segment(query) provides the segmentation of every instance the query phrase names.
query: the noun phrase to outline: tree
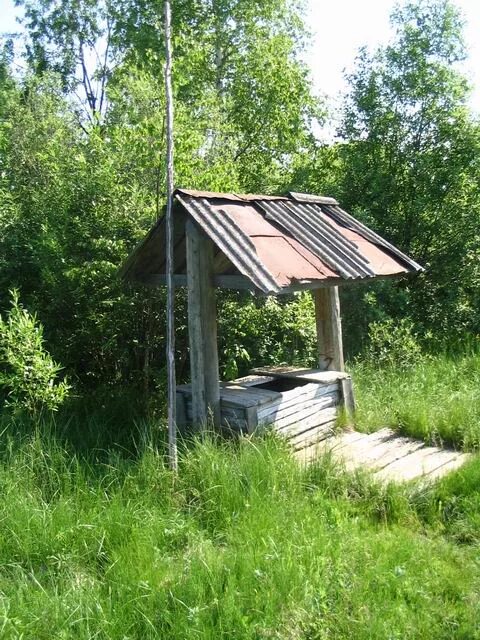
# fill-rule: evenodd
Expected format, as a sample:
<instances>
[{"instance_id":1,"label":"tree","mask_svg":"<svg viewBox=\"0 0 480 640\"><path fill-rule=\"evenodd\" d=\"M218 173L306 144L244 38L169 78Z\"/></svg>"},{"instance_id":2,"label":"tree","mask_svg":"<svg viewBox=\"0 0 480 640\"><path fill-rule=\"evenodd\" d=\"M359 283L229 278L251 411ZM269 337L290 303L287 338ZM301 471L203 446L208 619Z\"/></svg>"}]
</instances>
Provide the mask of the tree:
<instances>
[{"instance_id":1,"label":"tree","mask_svg":"<svg viewBox=\"0 0 480 640\"><path fill-rule=\"evenodd\" d=\"M24 23L28 36L26 50L26 57L31 69L38 75L48 72L56 72L62 80L64 90L75 99L76 110L81 124L85 121L95 126L101 123L107 107L106 96L106 86L113 64L111 41L112 27L109 2L90 0L15 0L16 5L24 8Z\"/></svg>"},{"instance_id":2,"label":"tree","mask_svg":"<svg viewBox=\"0 0 480 640\"><path fill-rule=\"evenodd\" d=\"M419 2L408 2L394 11L392 19L395 35L393 42L370 55L364 49L359 54L356 70L349 78L351 88L345 107L341 134L345 141L339 150L343 165L342 198L344 203L426 267L426 274L410 285L400 284L397 289L407 286L412 291L398 310L398 295L390 295L390 314L410 312L424 329L434 328L445 335L456 331L478 328L480 320L473 298L474 287L480 273L472 260L472 252L478 252L480 214L478 192L480 138L478 123L472 118L467 105L469 86L456 67L465 56L461 17L450 0L428 0Z\"/></svg>"},{"instance_id":3,"label":"tree","mask_svg":"<svg viewBox=\"0 0 480 640\"><path fill-rule=\"evenodd\" d=\"M161 212L165 199L163 187L165 134L163 81L160 73L164 52L160 4L140 0L111 4L81 0L26 0L30 73L0 94L0 105L5 103L0 180L0 295L17 286L30 310L35 311L44 326L49 351L68 368L71 379L94 384L140 383L144 389L161 378L164 348L164 296L162 290L127 290L116 276L118 267ZM303 67L297 59L303 29L292 0L198 2L184 0L175 4L176 176L179 185L216 190L281 190L298 157L314 143L307 120L318 112ZM79 121L71 94L82 80L80 46L99 49L107 20L110 33L103 116L95 116L87 100L91 121L83 116ZM180 293L178 302L177 349L180 379L186 370L185 303ZM233 347L225 343L225 360L232 361Z\"/></svg>"}]
</instances>

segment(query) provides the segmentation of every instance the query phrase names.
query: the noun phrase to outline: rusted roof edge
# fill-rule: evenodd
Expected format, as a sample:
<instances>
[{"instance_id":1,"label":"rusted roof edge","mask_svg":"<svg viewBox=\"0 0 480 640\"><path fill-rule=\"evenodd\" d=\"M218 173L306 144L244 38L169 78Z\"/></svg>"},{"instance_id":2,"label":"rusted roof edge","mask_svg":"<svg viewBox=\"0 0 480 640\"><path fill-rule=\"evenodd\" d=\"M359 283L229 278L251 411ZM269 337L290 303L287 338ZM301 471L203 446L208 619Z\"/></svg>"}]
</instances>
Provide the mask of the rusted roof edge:
<instances>
[{"instance_id":1,"label":"rusted roof edge","mask_svg":"<svg viewBox=\"0 0 480 640\"><path fill-rule=\"evenodd\" d=\"M356 232L370 242L382 248L401 261L416 272L424 272L425 269L402 251L352 216L343 210L339 205L334 206L323 206L322 210L328 215L344 226Z\"/></svg>"}]
</instances>

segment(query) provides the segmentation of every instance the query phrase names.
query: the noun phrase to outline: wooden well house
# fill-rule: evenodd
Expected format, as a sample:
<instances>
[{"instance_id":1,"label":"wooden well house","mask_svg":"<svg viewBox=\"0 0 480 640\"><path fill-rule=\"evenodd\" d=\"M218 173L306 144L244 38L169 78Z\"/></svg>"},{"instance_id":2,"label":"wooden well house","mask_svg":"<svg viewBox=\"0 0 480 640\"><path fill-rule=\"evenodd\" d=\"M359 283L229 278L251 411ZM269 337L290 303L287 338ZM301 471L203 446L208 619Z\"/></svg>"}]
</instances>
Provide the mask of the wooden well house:
<instances>
[{"instance_id":1,"label":"wooden well house","mask_svg":"<svg viewBox=\"0 0 480 640\"><path fill-rule=\"evenodd\" d=\"M338 286L356 282L415 273L422 269L418 264L343 210L333 198L294 193L284 197L203 192L178 189L174 197L174 282L176 286L186 286L188 291L188 321L190 352L191 384L177 386L177 422L178 426L193 425L197 428L211 424L250 433L266 425L289 438L296 449L302 448L330 434L341 407L351 412L354 401L350 376L344 370L341 321ZM259 295L279 295L311 289L315 303L318 350L318 365L315 370L284 367L254 369L247 377L228 382L219 382L215 287L238 290L250 290ZM160 286L166 283L165 222L161 217L123 266L121 274L125 280Z\"/></svg>"}]
</instances>

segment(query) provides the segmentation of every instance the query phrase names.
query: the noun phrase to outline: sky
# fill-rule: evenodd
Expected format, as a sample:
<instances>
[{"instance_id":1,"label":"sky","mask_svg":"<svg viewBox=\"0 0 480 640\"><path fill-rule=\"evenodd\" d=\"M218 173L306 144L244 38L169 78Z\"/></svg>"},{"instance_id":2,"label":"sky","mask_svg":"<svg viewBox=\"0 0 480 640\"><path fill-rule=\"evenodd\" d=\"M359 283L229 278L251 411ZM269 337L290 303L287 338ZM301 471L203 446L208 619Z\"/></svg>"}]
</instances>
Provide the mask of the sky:
<instances>
[{"instance_id":1,"label":"sky","mask_svg":"<svg viewBox=\"0 0 480 640\"><path fill-rule=\"evenodd\" d=\"M389 22L389 17L396 3L394 0L308 0L307 26L312 34L310 49L305 55L305 59L311 69L315 88L335 101L345 89L344 70L352 70L358 49L364 44L373 49L378 45L387 43L392 34ZM453 0L461 12L465 21L465 29L464 34L469 56L462 70L469 80L473 88L471 107L480 114L480 0Z\"/></svg>"},{"instance_id":2,"label":"sky","mask_svg":"<svg viewBox=\"0 0 480 640\"><path fill-rule=\"evenodd\" d=\"M307 25L311 33L309 50L305 54L305 59L311 69L314 86L317 92L324 94L335 103L345 89L344 70L352 70L359 47L366 45L370 48L386 43L391 35L388 19L396 0L315 0L308 0ZM465 37L469 55L463 70L469 79L474 89L471 101L471 107L480 114L480 0L455 0L465 19ZM19 10L14 8L14 0L0 0L0 32L10 32L20 29L15 22L15 16Z\"/></svg>"}]
</instances>

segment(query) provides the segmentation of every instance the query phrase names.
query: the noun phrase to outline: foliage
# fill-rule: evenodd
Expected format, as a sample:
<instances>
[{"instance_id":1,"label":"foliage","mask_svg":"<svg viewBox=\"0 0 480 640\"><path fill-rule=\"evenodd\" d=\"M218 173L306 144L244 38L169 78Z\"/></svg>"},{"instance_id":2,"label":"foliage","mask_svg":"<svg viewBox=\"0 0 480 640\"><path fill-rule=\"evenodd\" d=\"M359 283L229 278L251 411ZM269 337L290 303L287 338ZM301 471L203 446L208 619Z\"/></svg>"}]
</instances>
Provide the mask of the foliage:
<instances>
[{"instance_id":1,"label":"foliage","mask_svg":"<svg viewBox=\"0 0 480 640\"><path fill-rule=\"evenodd\" d=\"M55 412L66 399L70 387L68 383L57 379L62 367L56 363L45 349L42 326L20 305L18 292L14 291L12 295L11 308L6 318L0 317L0 387L6 394L5 403L15 409L23 409L34 415L45 409Z\"/></svg>"},{"instance_id":2,"label":"foliage","mask_svg":"<svg viewBox=\"0 0 480 640\"><path fill-rule=\"evenodd\" d=\"M26 84L24 93L17 90L10 100L7 126L3 130L4 168L1 178L4 187L0 192L0 290L4 292L13 287L19 287L28 307L35 310L46 329L46 336L53 354L83 381L112 383L144 371L145 335L160 317L161 299L147 293L128 292L115 275L127 252L127 247L141 236L143 220L152 220L152 205L147 202L145 191L128 183L126 175L119 172L104 140L94 132L86 139L76 125L61 94L55 77L45 76L42 80L33 79Z\"/></svg>"},{"instance_id":3,"label":"foliage","mask_svg":"<svg viewBox=\"0 0 480 640\"><path fill-rule=\"evenodd\" d=\"M432 330L445 337L468 330L477 332L479 325L477 309L478 264L473 256L477 255L479 207L477 192L479 169L479 126L469 112L467 105L469 90L466 80L457 70L457 63L466 57L462 37L462 22L457 10L449 0L433 0L426 2L407 2L391 15L396 38L388 46L380 48L372 55L362 49L354 73L349 77L350 91L345 108L341 133L345 141L340 150L343 166L342 203L419 261L427 269L425 274L405 287L411 302L410 315L422 331ZM394 300L389 312L394 318L399 316Z\"/></svg>"},{"instance_id":4,"label":"foliage","mask_svg":"<svg viewBox=\"0 0 480 640\"><path fill-rule=\"evenodd\" d=\"M422 355L422 350L413 330L413 324L408 319L403 319L398 322L394 322L392 318L382 322L375 322L370 325L369 332L369 345L365 354L365 360L371 364L380 367L395 367L401 370L415 365L420 359Z\"/></svg>"},{"instance_id":5,"label":"foliage","mask_svg":"<svg viewBox=\"0 0 480 640\"><path fill-rule=\"evenodd\" d=\"M443 354L432 357L416 358L416 363L404 369L393 366L381 367L375 362L357 362L352 368L357 403L356 424L359 429L370 431L386 426L394 427L406 434L436 444L445 443L469 450L480 448L480 357L478 344L471 351L453 355Z\"/></svg>"},{"instance_id":6,"label":"foliage","mask_svg":"<svg viewBox=\"0 0 480 640\"><path fill-rule=\"evenodd\" d=\"M100 124L106 109L106 85L113 63L111 52L111 25L108 13L108 3L89 0L69 0L60 2L49 0L16 0L16 5L22 7L24 15L23 21L28 35L25 54L26 59L34 73L39 76L54 71L61 80L63 89L74 97L74 110L80 125L85 121L94 126ZM80 87L82 95L77 95Z\"/></svg>"},{"instance_id":7,"label":"foliage","mask_svg":"<svg viewBox=\"0 0 480 640\"><path fill-rule=\"evenodd\" d=\"M443 0L404 4L394 11L395 40L372 55L362 52L350 82L339 143L321 145L315 136L324 116L300 57L306 34L301 2L282 0L254 3L244 0L183 0L175 5L176 180L183 186L217 190L281 192L287 189L329 193L427 267L426 273L413 281L377 282L365 289L344 287L342 293L346 353L351 357L367 350L369 325L408 318L422 343L438 350L445 343L479 331L478 151L479 130L467 107L468 86L455 67L464 54L460 19L453 5ZM125 288L116 276L118 267L160 214L164 201L164 93L162 84L163 44L159 5L146 0L123 0L119 2L20 0L26 15L28 73L22 78L11 74L8 51L2 57L0 84L0 293L18 286L27 307L35 311L44 326L49 352L65 365L72 379L90 387L132 384L161 396L164 376L164 292ZM313 316L309 298L255 301L244 295L220 294L220 338L222 373L231 377L257 364L314 363ZM177 358L180 379L188 377L185 295L178 293ZM80 85L86 93L79 103L74 94ZM82 73L82 57L93 65ZM78 116L79 104L89 113Z\"/></svg>"},{"instance_id":8,"label":"foliage","mask_svg":"<svg viewBox=\"0 0 480 640\"><path fill-rule=\"evenodd\" d=\"M164 362L164 292L128 289L115 277L119 267L162 210L164 199L164 95L162 81L163 46L157 4L124 2L120 4L27 0L24 4L31 74L14 82L8 75L2 85L0 204L0 292L18 286L29 308L34 309L44 325L49 348L79 382L88 386L138 384L146 394L162 381ZM298 58L304 28L293 2L276 0L266 3L216 3L212 14L210 3L180 3L175 9L176 69L176 184L216 190L248 191L280 189L300 147L304 153L314 142L308 128L318 112L305 70ZM100 83L105 78L104 112L94 114L88 96L86 107L91 115L78 117L78 102L72 93L78 81L88 83L82 72L81 58L94 59L87 49L100 51L108 27L110 52L103 67L93 72ZM186 373L185 300L179 293L177 315L177 352L181 379ZM224 350L230 367L235 346L232 338ZM235 28L228 17L232 10L239 20ZM258 361L252 341L248 352ZM297 357L304 356L301 337ZM250 92L256 86L255 101Z\"/></svg>"},{"instance_id":9,"label":"foliage","mask_svg":"<svg viewBox=\"0 0 480 640\"><path fill-rule=\"evenodd\" d=\"M269 297L264 300L260 300L248 294L240 305L233 296L225 296L220 307L219 338L220 354L223 367L223 374L226 379L231 379L247 373L250 367L278 365L283 363L301 366L313 366L316 359L316 340L313 301L309 292L292 296L291 300L284 301L274 297Z\"/></svg>"}]
</instances>

